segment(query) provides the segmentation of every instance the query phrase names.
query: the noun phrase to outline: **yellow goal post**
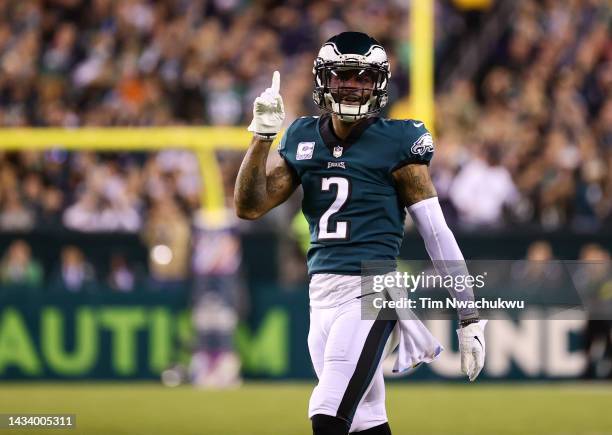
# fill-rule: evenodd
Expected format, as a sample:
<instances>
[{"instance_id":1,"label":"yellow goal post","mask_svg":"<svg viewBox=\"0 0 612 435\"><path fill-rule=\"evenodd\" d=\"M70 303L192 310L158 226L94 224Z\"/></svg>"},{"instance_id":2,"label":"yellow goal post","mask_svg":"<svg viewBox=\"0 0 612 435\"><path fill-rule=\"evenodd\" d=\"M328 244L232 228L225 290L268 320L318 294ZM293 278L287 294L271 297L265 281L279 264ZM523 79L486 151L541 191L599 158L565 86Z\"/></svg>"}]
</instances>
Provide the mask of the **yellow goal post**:
<instances>
[{"instance_id":1,"label":"yellow goal post","mask_svg":"<svg viewBox=\"0 0 612 435\"><path fill-rule=\"evenodd\" d=\"M60 128L0 128L0 150L7 151L40 150L59 149L71 151L81 151L88 150L105 152L155 151L177 149L192 151L198 160L203 185L201 202L203 209L211 211L224 209L224 195L220 169L215 153L218 150L246 150L253 135L243 127L120 127L97 128L86 127L72 129Z\"/></svg>"},{"instance_id":2,"label":"yellow goal post","mask_svg":"<svg viewBox=\"0 0 612 435\"><path fill-rule=\"evenodd\" d=\"M192 151L198 159L203 185L201 203L204 210L212 211L221 210L225 207L222 178L215 151L224 149L245 150L250 142L252 135L242 126L238 127L121 127L96 128L90 127L69 129L61 128L0 128L0 150L46 150L51 149L109 151L157 151L167 149L183 149ZM400 117L414 117L422 120L433 130L434 106L433 66L434 38L434 0L419 0L411 3L410 20L410 38L412 49L412 55L410 60L411 86L410 107L407 112L399 112Z\"/></svg>"}]
</instances>

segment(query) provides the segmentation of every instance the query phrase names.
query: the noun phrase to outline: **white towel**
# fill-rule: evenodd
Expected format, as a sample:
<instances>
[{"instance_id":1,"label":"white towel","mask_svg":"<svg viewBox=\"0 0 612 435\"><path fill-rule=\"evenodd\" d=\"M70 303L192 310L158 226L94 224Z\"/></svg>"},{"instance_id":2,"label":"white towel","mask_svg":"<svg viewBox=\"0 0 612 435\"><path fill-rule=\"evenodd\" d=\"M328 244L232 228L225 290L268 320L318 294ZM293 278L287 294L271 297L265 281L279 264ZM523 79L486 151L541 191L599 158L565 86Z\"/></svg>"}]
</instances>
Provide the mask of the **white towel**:
<instances>
[{"instance_id":1,"label":"white towel","mask_svg":"<svg viewBox=\"0 0 612 435\"><path fill-rule=\"evenodd\" d=\"M444 350L442 346L420 320L416 319L412 320L398 320L399 332L399 338L397 358L393 368L393 372L400 373L414 368L423 363L430 363L436 359L441 353Z\"/></svg>"},{"instance_id":2,"label":"white towel","mask_svg":"<svg viewBox=\"0 0 612 435\"><path fill-rule=\"evenodd\" d=\"M398 320L399 337L396 337L397 343L393 343L391 349L398 348L397 359L393 368L393 372L400 373L410 370L423 363L430 363L436 359L444 349L443 347L422 322L410 308L395 308ZM387 293L392 300L399 301L407 295L405 289L397 288L388 288Z\"/></svg>"}]
</instances>

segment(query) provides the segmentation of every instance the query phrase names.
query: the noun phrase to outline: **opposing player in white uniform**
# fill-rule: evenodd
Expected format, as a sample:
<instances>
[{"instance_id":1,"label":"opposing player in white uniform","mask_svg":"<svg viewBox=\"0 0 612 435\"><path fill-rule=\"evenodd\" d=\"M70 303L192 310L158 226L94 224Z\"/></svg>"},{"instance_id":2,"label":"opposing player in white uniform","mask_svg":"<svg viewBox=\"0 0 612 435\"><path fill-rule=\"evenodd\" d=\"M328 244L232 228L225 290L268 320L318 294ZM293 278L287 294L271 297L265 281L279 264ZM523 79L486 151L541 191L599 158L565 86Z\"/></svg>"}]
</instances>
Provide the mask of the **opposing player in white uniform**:
<instances>
[{"instance_id":1,"label":"opposing player in white uniform","mask_svg":"<svg viewBox=\"0 0 612 435\"><path fill-rule=\"evenodd\" d=\"M402 319L383 309L375 320L362 317L362 264L371 261L394 261L399 253L407 208L423 239L431 260L464 260L460 250L444 219L428 170L434 149L432 138L422 122L414 120L387 120L376 116L387 100L387 88L390 75L386 51L376 40L363 33L344 32L328 40L320 50L313 70L315 79L314 100L325 113L322 117L303 117L294 121L284 134L277 152L269 153L271 143L280 130L284 119L279 72L274 73L271 86L254 101L254 118L248 129L255 133L238 174L234 199L238 217L255 220L286 200L301 183L304 193L302 209L309 223L312 242L308 254L310 306L311 311L308 344L313 365L319 380L310 400L309 413L315 435L358 434L391 434L385 408L385 394L381 363L385 354L399 344L398 371L435 359L442 348L420 321ZM462 370L473 382L483 367L485 350L482 323L476 310L465 309L459 312L460 323L459 336ZM462 297L473 297L470 290Z\"/></svg>"}]
</instances>

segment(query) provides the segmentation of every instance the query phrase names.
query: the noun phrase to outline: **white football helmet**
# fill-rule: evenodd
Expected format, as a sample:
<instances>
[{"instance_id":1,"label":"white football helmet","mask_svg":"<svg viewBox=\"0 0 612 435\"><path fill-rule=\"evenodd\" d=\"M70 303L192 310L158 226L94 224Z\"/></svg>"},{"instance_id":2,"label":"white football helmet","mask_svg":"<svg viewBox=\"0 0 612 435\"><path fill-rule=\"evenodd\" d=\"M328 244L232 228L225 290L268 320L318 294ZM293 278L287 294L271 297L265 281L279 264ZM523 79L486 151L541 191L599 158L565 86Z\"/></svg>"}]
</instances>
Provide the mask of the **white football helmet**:
<instances>
[{"instance_id":1,"label":"white football helmet","mask_svg":"<svg viewBox=\"0 0 612 435\"><path fill-rule=\"evenodd\" d=\"M358 32L343 32L331 38L322 46L314 63L313 71L315 82L315 88L313 94L314 101L323 110L337 114L344 121L352 122L379 112L386 105L388 97L387 89L390 76L389 64L385 50L375 39L366 34ZM369 83L366 87L341 85L344 80L352 80L352 83Z\"/></svg>"}]
</instances>

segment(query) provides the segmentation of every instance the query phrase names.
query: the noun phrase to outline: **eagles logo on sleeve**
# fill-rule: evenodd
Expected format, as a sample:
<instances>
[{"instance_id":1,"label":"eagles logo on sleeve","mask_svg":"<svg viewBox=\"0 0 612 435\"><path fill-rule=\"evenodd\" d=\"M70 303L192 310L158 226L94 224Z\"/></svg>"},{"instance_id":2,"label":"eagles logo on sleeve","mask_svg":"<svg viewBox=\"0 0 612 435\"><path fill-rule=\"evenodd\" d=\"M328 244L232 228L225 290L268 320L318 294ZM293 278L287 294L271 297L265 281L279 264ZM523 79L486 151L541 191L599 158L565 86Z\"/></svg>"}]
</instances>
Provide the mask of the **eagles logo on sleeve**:
<instances>
[{"instance_id":1,"label":"eagles logo on sleeve","mask_svg":"<svg viewBox=\"0 0 612 435\"><path fill-rule=\"evenodd\" d=\"M421 135L414 143L411 148L412 153L422 156L429 152L433 152L434 150L433 139L430 133L428 132Z\"/></svg>"}]
</instances>

